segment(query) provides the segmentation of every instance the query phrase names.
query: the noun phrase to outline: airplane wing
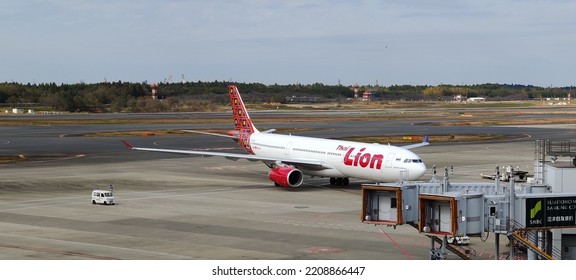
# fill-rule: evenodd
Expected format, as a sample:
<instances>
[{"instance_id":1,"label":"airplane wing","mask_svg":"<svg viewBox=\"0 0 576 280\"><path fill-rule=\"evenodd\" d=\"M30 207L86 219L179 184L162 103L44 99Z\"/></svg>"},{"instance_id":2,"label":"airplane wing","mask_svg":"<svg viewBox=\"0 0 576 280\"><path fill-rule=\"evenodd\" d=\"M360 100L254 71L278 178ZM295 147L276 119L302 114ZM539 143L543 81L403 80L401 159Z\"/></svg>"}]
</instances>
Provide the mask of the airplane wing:
<instances>
[{"instance_id":1,"label":"airplane wing","mask_svg":"<svg viewBox=\"0 0 576 280\"><path fill-rule=\"evenodd\" d=\"M128 148L132 150L156 152L170 153L192 155L199 155L208 157L212 156L216 156L223 157L227 159L232 160L245 159L251 161L276 162L280 162L296 166L304 166L308 168L312 168L317 170L333 168L318 160L308 159L296 159L292 158L288 159L265 157L249 154L228 153L204 151L190 150L165 149L151 148L135 147L126 141L122 139L122 143Z\"/></svg>"},{"instance_id":2,"label":"airplane wing","mask_svg":"<svg viewBox=\"0 0 576 280\"><path fill-rule=\"evenodd\" d=\"M406 146L401 146L401 148L408 149L408 150L420 147L429 145L429 137L427 136L425 136L423 142L415 144L405 145Z\"/></svg>"}]
</instances>

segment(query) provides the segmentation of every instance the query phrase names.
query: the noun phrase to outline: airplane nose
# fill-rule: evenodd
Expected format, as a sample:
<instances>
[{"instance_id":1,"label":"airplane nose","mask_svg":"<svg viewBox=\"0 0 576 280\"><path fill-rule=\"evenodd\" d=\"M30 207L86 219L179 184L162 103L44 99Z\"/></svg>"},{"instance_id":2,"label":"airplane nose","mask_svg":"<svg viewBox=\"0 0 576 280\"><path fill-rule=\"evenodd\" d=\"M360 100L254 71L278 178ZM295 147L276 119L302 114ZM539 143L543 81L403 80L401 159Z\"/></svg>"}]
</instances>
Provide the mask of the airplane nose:
<instances>
[{"instance_id":1,"label":"airplane nose","mask_svg":"<svg viewBox=\"0 0 576 280\"><path fill-rule=\"evenodd\" d=\"M420 178L424 175L427 170L425 165L424 163L420 163L417 167L416 166L411 174L410 174L412 178L409 179L413 180L416 180Z\"/></svg>"},{"instance_id":2,"label":"airplane nose","mask_svg":"<svg viewBox=\"0 0 576 280\"><path fill-rule=\"evenodd\" d=\"M421 165L421 172L419 177L421 177L426 173L427 169L425 164L423 162Z\"/></svg>"}]
</instances>

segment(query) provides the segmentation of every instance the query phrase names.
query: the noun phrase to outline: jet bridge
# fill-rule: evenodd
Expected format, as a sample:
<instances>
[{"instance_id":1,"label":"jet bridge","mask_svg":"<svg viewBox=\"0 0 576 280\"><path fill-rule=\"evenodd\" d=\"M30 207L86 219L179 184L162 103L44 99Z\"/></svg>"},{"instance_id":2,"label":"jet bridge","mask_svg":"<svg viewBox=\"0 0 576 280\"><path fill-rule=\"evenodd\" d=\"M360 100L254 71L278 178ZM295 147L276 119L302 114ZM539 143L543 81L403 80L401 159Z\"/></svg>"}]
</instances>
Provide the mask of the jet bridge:
<instances>
[{"instance_id":1,"label":"jet bridge","mask_svg":"<svg viewBox=\"0 0 576 280\"><path fill-rule=\"evenodd\" d=\"M420 223L418 228L420 233L424 233L428 235L453 236L479 236L483 231L484 217L482 207L484 198L483 193L477 192L451 192L440 195L436 194L419 194L419 221L424 221Z\"/></svg>"},{"instance_id":2,"label":"jet bridge","mask_svg":"<svg viewBox=\"0 0 576 280\"><path fill-rule=\"evenodd\" d=\"M452 183L448 180L446 171L444 181L433 180L429 182L414 182L391 184L366 184L362 186L363 203L362 212L362 222L370 224L395 226L407 224L413 226L422 234L431 238L431 259L446 259L446 249L465 259L472 258L473 250L447 244L447 237L460 237L464 236L479 237L490 232L495 233L495 257L500 254L499 241L500 235L505 235L510 239L511 247L510 258L516 258L514 251L528 250L527 259L561 259L561 253L550 246L551 242L545 232L552 229L565 228L576 228L576 193L550 193L550 187L545 185L518 184L512 180L503 185L497 177L493 183ZM442 244L440 248L435 248L434 242Z\"/></svg>"},{"instance_id":3,"label":"jet bridge","mask_svg":"<svg viewBox=\"0 0 576 280\"><path fill-rule=\"evenodd\" d=\"M363 185L363 202L362 221L368 223L394 226L398 225L415 223L418 219L417 208L418 202L417 189L417 185Z\"/></svg>"}]
</instances>

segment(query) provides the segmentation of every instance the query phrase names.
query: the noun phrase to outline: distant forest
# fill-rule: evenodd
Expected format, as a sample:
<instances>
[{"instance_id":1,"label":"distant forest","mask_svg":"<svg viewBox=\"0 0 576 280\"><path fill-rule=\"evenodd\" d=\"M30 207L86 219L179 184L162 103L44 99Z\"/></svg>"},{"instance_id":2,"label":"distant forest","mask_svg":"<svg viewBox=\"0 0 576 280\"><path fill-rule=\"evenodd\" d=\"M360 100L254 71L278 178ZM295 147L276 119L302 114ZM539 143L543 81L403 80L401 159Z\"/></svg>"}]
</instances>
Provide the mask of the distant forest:
<instances>
[{"instance_id":1,"label":"distant forest","mask_svg":"<svg viewBox=\"0 0 576 280\"><path fill-rule=\"evenodd\" d=\"M0 106L10 107L40 108L47 110L74 112L166 112L211 111L228 103L227 90L228 82L221 81L207 82L158 83L157 100L151 98L152 90L151 85L146 83L134 83L118 81L90 84L36 84L0 83ZM489 100L503 101L508 100L536 100L546 98L564 98L572 91L571 87L557 88L547 88L528 85L482 84L478 85L464 85L415 86L409 85L377 86L358 86L360 97L364 91L372 92L372 100L440 101L451 100L457 95L465 97L483 97ZM258 83L236 83L246 103L288 103L288 97L301 97L296 100L344 102L354 97L354 86L326 85L319 83L304 85L300 84L286 85L266 85Z\"/></svg>"}]
</instances>

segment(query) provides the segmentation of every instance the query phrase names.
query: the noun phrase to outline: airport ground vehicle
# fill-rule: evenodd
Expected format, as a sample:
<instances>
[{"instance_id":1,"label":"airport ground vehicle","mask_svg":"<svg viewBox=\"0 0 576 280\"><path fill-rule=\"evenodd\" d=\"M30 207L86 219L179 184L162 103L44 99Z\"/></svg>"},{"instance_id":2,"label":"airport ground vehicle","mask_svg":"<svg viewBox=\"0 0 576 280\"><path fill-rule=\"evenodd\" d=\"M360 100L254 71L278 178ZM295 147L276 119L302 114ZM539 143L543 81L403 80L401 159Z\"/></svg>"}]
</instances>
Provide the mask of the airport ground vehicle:
<instances>
[{"instance_id":1,"label":"airport ground vehicle","mask_svg":"<svg viewBox=\"0 0 576 280\"><path fill-rule=\"evenodd\" d=\"M92 191L92 196L91 200L92 204L114 205L114 198L113 194L111 190L101 190L97 189Z\"/></svg>"},{"instance_id":2,"label":"airport ground vehicle","mask_svg":"<svg viewBox=\"0 0 576 280\"><path fill-rule=\"evenodd\" d=\"M466 236L458 236L454 237L450 236L447 239L447 240L450 244L461 245L468 245L470 241L470 237Z\"/></svg>"}]
</instances>

